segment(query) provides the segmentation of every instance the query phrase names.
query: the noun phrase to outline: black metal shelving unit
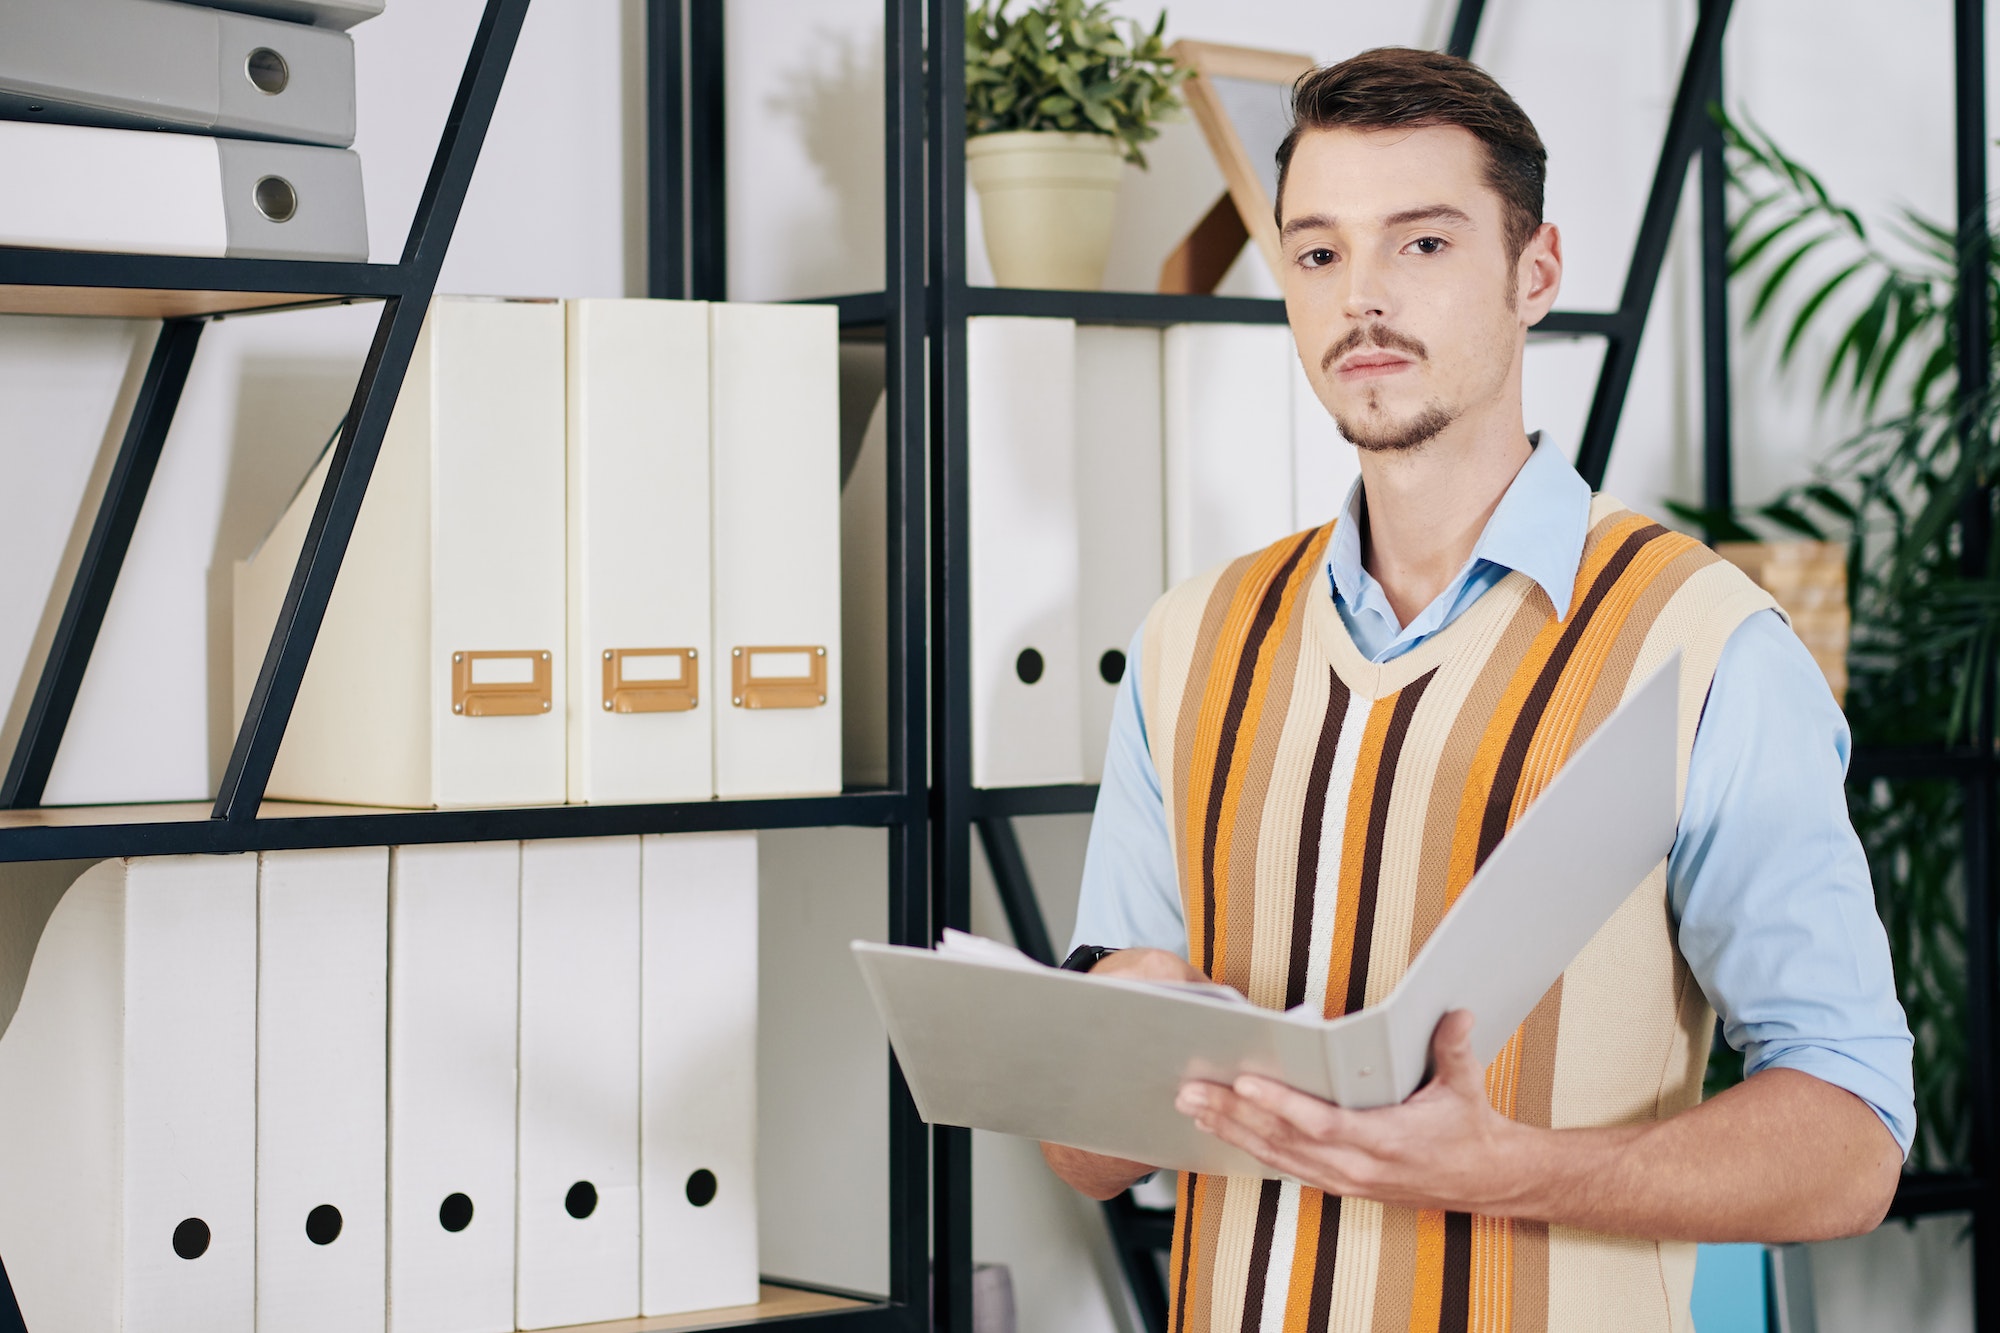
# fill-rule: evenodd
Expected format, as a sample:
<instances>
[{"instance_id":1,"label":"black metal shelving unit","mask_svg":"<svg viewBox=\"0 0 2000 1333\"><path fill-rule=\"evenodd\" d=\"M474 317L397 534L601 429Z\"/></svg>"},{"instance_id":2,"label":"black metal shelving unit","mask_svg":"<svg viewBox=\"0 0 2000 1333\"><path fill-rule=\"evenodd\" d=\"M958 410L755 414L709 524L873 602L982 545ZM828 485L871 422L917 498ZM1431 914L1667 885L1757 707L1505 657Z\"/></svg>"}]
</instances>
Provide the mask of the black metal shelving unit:
<instances>
[{"instance_id":1,"label":"black metal shelving unit","mask_svg":"<svg viewBox=\"0 0 2000 1333\"><path fill-rule=\"evenodd\" d=\"M893 396L887 494L890 785L823 797L635 805L420 811L366 810L265 801L263 794L521 31L529 0L486 0L403 252L397 264L269 261L87 253L0 247L0 313L159 318L162 325L16 743L0 780L0 862L317 847L828 826L880 827L889 834L888 939L909 944L930 942L925 615L926 580L921 297L921 186L921 10L908 0L887 4L900 78L890 80L889 141L910 146L890 175L889 293L883 307ZM42 796L206 323L218 318L353 302L380 302L383 308L245 719L214 803L44 809ZM724 256L720 189L722 155L721 0L648 0L651 136L649 281L653 295L720 298ZM889 1134L889 1292L876 1297L824 1291L847 1300L837 1309L707 1326L911 1333L931 1328L926 1291L930 1231L929 1136L898 1076L892 1075ZM0 1267L0 1333L26 1329Z\"/></svg>"}]
</instances>

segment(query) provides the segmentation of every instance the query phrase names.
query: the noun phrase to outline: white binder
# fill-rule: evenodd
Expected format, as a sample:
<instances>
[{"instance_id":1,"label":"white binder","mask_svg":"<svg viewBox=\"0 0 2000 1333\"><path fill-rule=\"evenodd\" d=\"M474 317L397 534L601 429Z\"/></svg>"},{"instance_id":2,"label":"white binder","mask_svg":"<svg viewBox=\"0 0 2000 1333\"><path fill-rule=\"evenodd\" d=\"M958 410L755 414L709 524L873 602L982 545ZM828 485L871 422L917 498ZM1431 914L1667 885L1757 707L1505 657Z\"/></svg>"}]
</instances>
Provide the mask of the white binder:
<instances>
[{"instance_id":1,"label":"white binder","mask_svg":"<svg viewBox=\"0 0 2000 1333\"><path fill-rule=\"evenodd\" d=\"M258 889L256 1326L265 1333L352 1333L384 1329L388 849L376 847L268 852L261 856Z\"/></svg>"},{"instance_id":2,"label":"white binder","mask_svg":"<svg viewBox=\"0 0 2000 1333\"><path fill-rule=\"evenodd\" d=\"M1114 703L1124 675L1126 650L1154 601L1164 592L1164 522L1160 331L1146 328L1084 326L1076 333L1076 468L1078 493L1080 692L1083 781L1100 782Z\"/></svg>"},{"instance_id":3,"label":"white binder","mask_svg":"<svg viewBox=\"0 0 2000 1333\"><path fill-rule=\"evenodd\" d=\"M7 188L0 192L0 245L179 255L366 261L369 253L359 158L345 149L71 125L0 120L0 161L6 164Z\"/></svg>"},{"instance_id":4,"label":"white binder","mask_svg":"<svg viewBox=\"0 0 2000 1333\"><path fill-rule=\"evenodd\" d=\"M756 1180L758 935L757 837L752 833L646 836L642 850L641 1169L642 1314L649 1316L756 1303L759 1284Z\"/></svg>"},{"instance_id":5,"label":"white binder","mask_svg":"<svg viewBox=\"0 0 2000 1333\"><path fill-rule=\"evenodd\" d=\"M570 655L568 797L571 802L704 800L713 794L713 711L716 701L710 628L708 309L704 303L637 300L568 301L568 618Z\"/></svg>"},{"instance_id":6,"label":"white binder","mask_svg":"<svg viewBox=\"0 0 2000 1333\"><path fill-rule=\"evenodd\" d=\"M507 1333L514 1328L516 1053L519 970L520 844L497 842L398 847L391 850L388 1142L388 1327L392 1333Z\"/></svg>"},{"instance_id":7,"label":"white binder","mask_svg":"<svg viewBox=\"0 0 2000 1333\"><path fill-rule=\"evenodd\" d=\"M1358 450L1341 435L1330 413L1319 400L1295 355L1292 360L1292 400L1295 485L1292 530L1300 531L1321 526L1338 516L1359 473Z\"/></svg>"},{"instance_id":8,"label":"white binder","mask_svg":"<svg viewBox=\"0 0 2000 1333\"><path fill-rule=\"evenodd\" d=\"M1170 585L1264 547L1293 531L1293 376L1296 357L1289 329L1281 325L1188 324L1171 327L1165 331L1163 360L1167 577Z\"/></svg>"},{"instance_id":9,"label":"white binder","mask_svg":"<svg viewBox=\"0 0 2000 1333\"><path fill-rule=\"evenodd\" d=\"M517 1195L516 1328L530 1329L634 1318L640 1309L639 1227L640 839L628 837L526 842L521 853L520 1078Z\"/></svg>"},{"instance_id":10,"label":"white binder","mask_svg":"<svg viewBox=\"0 0 2000 1333\"><path fill-rule=\"evenodd\" d=\"M561 803L565 795L565 644L564 315L558 302L439 297L432 305L389 428L268 788L272 798L426 808ZM239 717L256 678L328 466L324 459L260 550L236 569L235 682Z\"/></svg>"},{"instance_id":11,"label":"white binder","mask_svg":"<svg viewBox=\"0 0 2000 1333\"><path fill-rule=\"evenodd\" d=\"M364 20L378 16L385 10L385 0L189 0L190 3L205 5L213 8L262 15L275 19L336 29L347 29Z\"/></svg>"},{"instance_id":12,"label":"white binder","mask_svg":"<svg viewBox=\"0 0 2000 1333\"><path fill-rule=\"evenodd\" d=\"M27 1327L41 1333L248 1333L254 1321L256 857L238 855L109 860L86 870L58 903L41 935L18 1009L0 1041L0 1250Z\"/></svg>"},{"instance_id":13,"label":"white binder","mask_svg":"<svg viewBox=\"0 0 2000 1333\"><path fill-rule=\"evenodd\" d=\"M842 781L837 315L831 306L720 304L710 306L715 718L715 792L724 797L837 793Z\"/></svg>"},{"instance_id":14,"label":"white binder","mask_svg":"<svg viewBox=\"0 0 2000 1333\"><path fill-rule=\"evenodd\" d=\"M347 147L356 133L353 41L346 34L162 0L68 0L61 4L37 4L32 0L0 0L0 115L13 119L153 130L169 129Z\"/></svg>"},{"instance_id":15,"label":"white binder","mask_svg":"<svg viewBox=\"0 0 2000 1333\"><path fill-rule=\"evenodd\" d=\"M973 783L982 788L1082 781L1081 688L1078 646L1079 557L1076 446L1077 329L1068 319L981 317L969 321L967 336L967 481L969 506Z\"/></svg>"}]
</instances>

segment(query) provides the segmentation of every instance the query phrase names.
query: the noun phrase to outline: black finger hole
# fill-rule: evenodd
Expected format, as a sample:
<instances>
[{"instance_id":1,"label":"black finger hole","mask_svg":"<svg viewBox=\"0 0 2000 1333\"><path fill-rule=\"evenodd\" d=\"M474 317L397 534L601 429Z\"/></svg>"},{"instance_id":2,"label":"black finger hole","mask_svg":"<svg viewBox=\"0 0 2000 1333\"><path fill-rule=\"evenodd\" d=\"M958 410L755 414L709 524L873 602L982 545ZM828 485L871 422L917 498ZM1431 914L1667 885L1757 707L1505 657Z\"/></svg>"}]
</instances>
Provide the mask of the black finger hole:
<instances>
[{"instance_id":1,"label":"black finger hole","mask_svg":"<svg viewBox=\"0 0 2000 1333\"><path fill-rule=\"evenodd\" d=\"M182 1221L173 1232L172 1243L175 1254L185 1260L196 1260L205 1253L211 1241L211 1232L207 1224L201 1218L189 1218Z\"/></svg>"},{"instance_id":2,"label":"black finger hole","mask_svg":"<svg viewBox=\"0 0 2000 1333\"><path fill-rule=\"evenodd\" d=\"M440 1224L447 1232L456 1233L465 1230L471 1223L474 1213L474 1206L468 1195L461 1192L453 1192L441 1202L438 1215Z\"/></svg>"},{"instance_id":3,"label":"black finger hole","mask_svg":"<svg viewBox=\"0 0 2000 1333\"><path fill-rule=\"evenodd\" d=\"M1122 681L1126 668L1126 655L1122 650L1112 649L1106 651L1100 658L1098 666L1099 674L1105 683L1115 685Z\"/></svg>"},{"instance_id":4,"label":"black finger hole","mask_svg":"<svg viewBox=\"0 0 2000 1333\"><path fill-rule=\"evenodd\" d=\"M1044 673L1045 666L1043 656L1034 648L1026 648L1017 656L1016 671L1019 678L1023 683L1032 685L1041 679Z\"/></svg>"},{"instance_id":5,"label":"black finger hole","mask_svg":"<svg viewBox=\"0 0 2000 1333\"><path fill-rule=\"evenodd\" d=\"M716 1195L718 1186L716 1176L708 1169L698 1169L689 1176L685 1186L686 1196L691 1204L697 1207L703 1207L712 1202Z\"/></svg>"},{"instance_id":6,"label":"black finger hole","mask_svg":"<svg viewBox=\"0 0 2000 1333\"><path fill-rule=\"evenodd\" d=\"M316 1245L324 1246L332 1243L341 1233L343 1218L338 1208L329 1204L322 1204L312 1209L307 1216L305 1229L308 1239Z\"/></svg>"},{"instance_id":7,"label":"black finger hole","mask_svg":"<svg viewBox=\"0 0 2000 1333\"><path fill-rule=\"evenodd\" d=\"M597 1206L598 1195L593 1185L587 1181L579 1181L570 1188L565 1198L565 1207L570 1216L580 1220L590 1217Z\"/></svg>"}]
</instances>

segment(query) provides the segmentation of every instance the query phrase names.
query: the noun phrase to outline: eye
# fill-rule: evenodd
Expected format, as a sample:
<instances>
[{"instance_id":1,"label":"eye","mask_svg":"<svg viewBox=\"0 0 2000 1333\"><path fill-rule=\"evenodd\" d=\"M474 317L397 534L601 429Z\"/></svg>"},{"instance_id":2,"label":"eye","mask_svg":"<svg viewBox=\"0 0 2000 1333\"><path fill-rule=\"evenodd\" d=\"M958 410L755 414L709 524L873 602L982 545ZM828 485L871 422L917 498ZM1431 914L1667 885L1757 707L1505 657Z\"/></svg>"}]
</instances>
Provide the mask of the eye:
<instances>
[{"instance_id":1,"label":"eye","mask_svg":"<svg viewBox=\"0 0 2000 1333\"><path fill-rule=\"evenodd\" d=\"M1330 265L1336 258L1335 252L1326 247L1314 247L1302 253L1298 261L1303 268L1314 269Z\"/></svg>"},{"instance_id":2,"label":"eye","mask_svg":"<svg viewBox=\"0 0 2000 1333\"><path fill-rule=\"evenodd\" d=\"M1410 244L1422 254L1431 255L1441 253L1448 243L1442 238L1434 236L1421 237Z\"/></svg>"}]
</instances>

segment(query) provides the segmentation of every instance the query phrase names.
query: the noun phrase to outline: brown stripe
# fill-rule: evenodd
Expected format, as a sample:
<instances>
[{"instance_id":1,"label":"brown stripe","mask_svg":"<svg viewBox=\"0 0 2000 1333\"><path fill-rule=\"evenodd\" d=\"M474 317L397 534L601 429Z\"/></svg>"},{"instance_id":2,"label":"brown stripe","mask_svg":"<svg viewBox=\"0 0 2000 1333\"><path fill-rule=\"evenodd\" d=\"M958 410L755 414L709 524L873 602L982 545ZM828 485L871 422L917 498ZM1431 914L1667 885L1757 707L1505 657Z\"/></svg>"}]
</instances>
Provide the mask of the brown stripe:
<instances>
[{"instance_id":1,"label":"brown stripe","mask_svg":"<svg viewBox=\"0 0 2000 1333\"><path fill-rule=\"evenodd\" d=\"M1175 1261L1173 1311L1171 1323L1172 1333L1182 1333L1186 1329L1190 1273L1194 1265L1193 1243L1194 1197L1194 1173L1182 1172L1177 1180L1177 1231L1173 1251Z\"/></svg>"},{"instance_id":2,"label":"brown stripe","mask_svg":"<svg viewBox=\"0 0 2000 1333\"><path fill-rule=\"evenodd\" d=\"M1469 1317L1470 1271L1472 1220L1468 1213L1446 1212L1444 1220L1444 1259L1438 1333L1466 1333Z\"/></svg>"},{"instance_id":3,"label":"brown stripe","mask_svg":"<svg viewBox=\"0 0 2000 1333\"><path fill-rule=\"evenodd\" d=\"M1357 908L1352 962L1348 974L1348 988L1342 1013L1354 1013L1364 1006L1384 840L1398 762L1414 715L1426 689L1437 674L1435 668L1410 683L1398 694L1387 730L1370 808Z\"/></svg>"},{"instance_id":4,"label":"brown stripe","mask_svg":"<svg viewBox=\"0 0 2000 1333\"><path fill-rule=\"evenodd\" d=\"M1237 652L1235 677L1224 716L1216 759L1213 765L1202 837L1199 885L1203 914L1203 958L1212 975L1215 970L1215 848L1237 737L1256 672L1259 651L1274 622L1288 580L1315 533L1302 533L1280 569L1267 585L1242 647Z\"/></svg>"},{"instance_id":5,"label":"brown stripe","mask_svg":"<svg viewBox=\"0 0 2000 1333\"><path fill-rule=\"evenodd\" d=\"M1266 1179L1261 1186L1241 1324L1242 1333L1256 1333L1261 1323L1277 1218L1282 1182Z\"/></svg>"},{"instance_id":6,"label":"brown stripe","mask_svg":"<svg viewBox=\"0 0 2000 1333\"><path fill-rule=\"evenodd\" d=\"M1313 1261L1313 1283L1306 1324L1307 1333L1328 1333L1329 1329L1338 1246L1342 1200L1340 1196L1328 1193L1323 1195L1320 1225Z\"/></svg>"},{"instance_id":7,"label":"brown stripe","mask_svg":"<svg viewBox=\"0 0 2000 1333\"><path fill-rule=\"evenodd\" d=\"M1667 535L1667 530L1651 523L1628 536L1599 573L1581 606L1576 610L1543 667L1513 725L1485 804L1475 865L1482 865L1506 832L1515 793L1530 743L1561 677L1596 610L1643 547L1656 538Z\"/></svg>"},{"instance_id":8,"label":"brown stripe","mask_svg":"<svg viewBox=\"0 0 2000 1333\"><path fill-rule=\"evenodd\" d=\"M1300 846L1295 877L1292 935L1284 1007L1289 1010L1304 1002L1309 960L1319 857L1331 771L1335 763L1338 740L1350 703L1350 692L1335 670L1329 666L1329 699L1313 758L1300 834Z\"/></svg>"}]
</instances>

